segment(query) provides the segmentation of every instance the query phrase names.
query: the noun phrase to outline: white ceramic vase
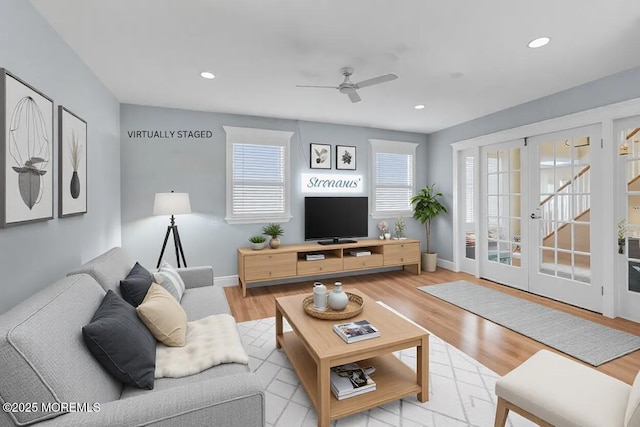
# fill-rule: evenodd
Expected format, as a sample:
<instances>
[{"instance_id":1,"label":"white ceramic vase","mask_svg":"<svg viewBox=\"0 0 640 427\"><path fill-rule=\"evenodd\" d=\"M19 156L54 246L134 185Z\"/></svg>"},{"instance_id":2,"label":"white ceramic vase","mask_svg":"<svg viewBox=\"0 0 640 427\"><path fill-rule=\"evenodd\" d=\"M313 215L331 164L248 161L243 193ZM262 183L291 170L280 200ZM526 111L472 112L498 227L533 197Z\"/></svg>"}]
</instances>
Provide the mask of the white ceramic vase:
<instances>
[{"instance_id":1,"label":"white ceramic vase","mask_svg":"<svg viewBox=\"0 0 640 427\"><path fill-rule=\"evenodd\" d=\"M342 289L342 282L335 282L334 287L328 298L328 304L331 309L338 311L344 310L348 304L349 300L348 296Z\"/></svg>"},{"instance_id":2,"label":"white ceramic vase","mask_svg":"<svg viewBox=\"0 0 640 427\"><path fill-rule=\"evenodd\" d=\"M314 310L321 312L326 311L327 307L328 294L326 286L320 282L315 282L313 290Z\"/></svg>"}]
</instances>

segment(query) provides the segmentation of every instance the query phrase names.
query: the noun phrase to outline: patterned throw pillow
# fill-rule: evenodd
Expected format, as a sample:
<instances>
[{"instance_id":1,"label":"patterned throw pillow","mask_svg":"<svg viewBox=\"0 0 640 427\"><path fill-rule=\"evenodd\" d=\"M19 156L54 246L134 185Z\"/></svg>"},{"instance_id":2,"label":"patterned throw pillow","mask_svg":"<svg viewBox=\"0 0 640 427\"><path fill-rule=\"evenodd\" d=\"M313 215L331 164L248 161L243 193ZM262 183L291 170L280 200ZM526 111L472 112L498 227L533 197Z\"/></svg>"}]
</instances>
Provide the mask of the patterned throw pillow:
<instances>
[{"instance_id":1,"label":"patterned throw pillow","mask_svg":"<svg viewBox=\"0 0 640 427\"><path fill-rule=\"evenodd\" d=\"M157 272L153 273L154 282L166 289L178 302L180 302L185 290L185 284L176 269L166 262L162 262L161 266Z\"/></svg>"}]
</instances>

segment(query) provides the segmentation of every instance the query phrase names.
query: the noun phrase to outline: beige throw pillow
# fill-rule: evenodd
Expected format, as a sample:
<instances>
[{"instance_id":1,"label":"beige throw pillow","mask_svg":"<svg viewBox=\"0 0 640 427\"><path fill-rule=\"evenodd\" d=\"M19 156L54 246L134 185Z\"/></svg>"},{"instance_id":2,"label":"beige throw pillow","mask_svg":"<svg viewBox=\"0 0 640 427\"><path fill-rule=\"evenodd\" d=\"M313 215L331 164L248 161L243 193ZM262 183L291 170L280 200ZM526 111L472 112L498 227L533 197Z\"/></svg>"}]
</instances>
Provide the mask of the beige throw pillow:
<instances>
[{"instance_id":1,"label":"beige throw pillow","mask_svg":"<svg viewBox=\"0 0 640 427\"><path fill-rule=\"evenodd\" d=\"M186 313L178 301L165 289L156 283L152 283L143 301L137 308L137 313L141 320L157 340L168 346L175 347L182 347L186 344L187 318Z\"/></svg>"}]
</instances>

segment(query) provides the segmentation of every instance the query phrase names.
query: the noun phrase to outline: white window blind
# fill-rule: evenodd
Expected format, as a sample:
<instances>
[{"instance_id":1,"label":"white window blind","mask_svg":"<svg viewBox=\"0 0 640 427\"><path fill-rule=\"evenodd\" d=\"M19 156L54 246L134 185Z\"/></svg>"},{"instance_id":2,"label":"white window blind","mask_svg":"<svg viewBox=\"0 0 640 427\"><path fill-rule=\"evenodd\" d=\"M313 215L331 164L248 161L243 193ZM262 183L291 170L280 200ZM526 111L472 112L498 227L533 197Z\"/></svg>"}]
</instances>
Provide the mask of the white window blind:
<instances>
[{"instance_id":1,"label":"white window blind","mask_svg":"<svg viewBox=\"0 0 640 427\"><path fill-rule=\"evenodd\" d=\"M289 168L288 164L289 138L293 133L258 129L224 127L227 135L227 221L233 223L250 223L280 221L286 221L290 219L289 208Z\"/></svg>"},{"instance_id":2,"label":"white window blind","mask_svg":"<svg viewBox=\"0 0 640 427\"><path fill-rule=\"evenodd\" d=\"M233 147L233 181L232 212L233 216L242 216L285 215L285 164L284 147L267 145L245 144L235 143Z\"/></svg>"},{"instance_id":3,"label":"white window blind","mask_svg":"<svg viewBox=\"0 0 640 427\"><path fill-rule=\"evenodd\" d=\"M373 167L374 179L372 209L372 215L380 217L404 214L410 214L412 210L410 200L414 194L415 186L415 153L417 144L391 141L371 140L373 156Z\"/></svg>"}]
</instances>

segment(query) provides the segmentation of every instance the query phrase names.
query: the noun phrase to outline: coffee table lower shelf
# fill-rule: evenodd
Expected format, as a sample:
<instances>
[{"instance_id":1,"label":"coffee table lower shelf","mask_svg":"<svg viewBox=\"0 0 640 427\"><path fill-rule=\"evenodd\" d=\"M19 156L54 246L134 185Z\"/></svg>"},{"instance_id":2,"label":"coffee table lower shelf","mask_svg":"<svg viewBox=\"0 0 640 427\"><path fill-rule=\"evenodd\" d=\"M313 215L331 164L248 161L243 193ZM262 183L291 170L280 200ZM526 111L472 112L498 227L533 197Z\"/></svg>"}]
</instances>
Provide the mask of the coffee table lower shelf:
<instances>
[{"instance_id":1,"label":"coffee table lower shelf","mask_svg":"<svg viewBox=\"0 0 640 427\"><path fill-rule=\"evenodd\" d=\"M422 389L417 380L417 374L391 353L388 353L374 357L360 360L340 361L330 365L333 366L350 362L358 362L361 367L373 366L376 370L372 377L376 384L376 390L367 393L342 400L337 400L330 391L330 416L332 420L356 413L414 394L420 393ZM288 332L276 338L284 350L317 412L320 410L320 401L318 396L317 369L316 363L308 352L300 338L293 332Z\"/></svg>"}]
</instances>

